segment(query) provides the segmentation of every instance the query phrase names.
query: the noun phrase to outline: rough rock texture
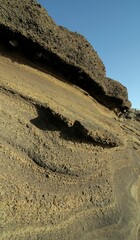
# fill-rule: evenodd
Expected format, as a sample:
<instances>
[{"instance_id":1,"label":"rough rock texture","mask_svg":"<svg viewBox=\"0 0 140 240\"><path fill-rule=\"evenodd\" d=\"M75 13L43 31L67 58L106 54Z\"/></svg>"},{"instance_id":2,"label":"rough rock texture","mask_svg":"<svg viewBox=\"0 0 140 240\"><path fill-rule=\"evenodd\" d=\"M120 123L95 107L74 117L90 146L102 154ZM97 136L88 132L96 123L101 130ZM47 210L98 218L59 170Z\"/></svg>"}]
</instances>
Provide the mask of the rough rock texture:
<instances>
[{"instance_id":1,"label":"rough rock texture","mask_svg":"<svg viewBox=\"0 0 140 240\"><path fill-rule=\"evenodd\" d=\"M135 120L140 121L140 110L135 109L131 108L130 110L129 108L129 111L123 113L121 117L129 119L131 119Z\"/></svg>"},{"instance_id":2,"label":"rough rock texture","mask_svg":"<svg viewBox=\"0 0 140 240\"><path fill-rule=\"evenodd\" d=\"M0 239L5 240L49 239L56 240L93 240L138 240L140 236L140 183L139 179L140 173L140 121L128 119L122 120L112 111L100 104L81 89L63 82L49 74L38 70L35 65L25 60L14 52L7 51L1 45L0 50L0 146L0 181L1 185L0 224Z\"/></svg>"},{"instance_id":3,"label":"rough rock texture","mask_svg":"<svg viewBox=\"0 0 140 240\"><path fill-rule=\"evenodd\" d=\"M10 1L0 0L0 5L1 9L0 14L0 31L1 39L6 43L17 40L16 46L25 53L28 54L39 62L43 62L45 69L49 66L54 70L58 73L64 76L65 80L72 82L81 87L88 92L95 98L103 104L111 108L117 107L121 109L129 108L131 104L129 102L126 88L116 81L108 81L105 77L105 68L101 60L98 55L92 47L86 40L84 37L76 33L68 31L67 29L57 26L53 20L49 17L47 13L39 4L32 0L14 0Z\"/></svg>"},{"instance_id":4,"label":"rough rock texture","mask_svg":"<svg viewBox=\"0 0 140 240\"><path fill-rule=\"evenodd\" d=\"M71 65L68 58L60 52L60 56L50 40L46 41L41 40L47 28L43 27L41 18L45 20L51 27L50 39L54 35L53 28L57 29L60 35L60 42L62 42L62 32L68 47L67 52L72 47L70 43L69 34L86 43L83 37L77 35L55 25L53 21L38 4L33 1L0 1L1 8L0 17L0 31L1 35L0 42L0 240L118 240L140 240L140 111L131 109L118 115L111 109L115 107L125 108L128 103L126 96L126 89L117 82L105 77L102 62L91 48L91 53L87 53L87 62L81 61L75 56ZM93 62L94 55L102 73L101 89L99 76L92 65L93 69L84 68L84 64L88 64L91 54ZM73 84L68 84L67 79L77 78L79 69L85 78L82 84L83 89ZM64 79L56 67L65 66L66 71ZM18 13L27 6L26 15ZM37 60L41 59L47 62L41 64ZM22 16L17 30L19 15ZM33 27L27 30L23 31L28 25ZM36 33L41 27L40 36ZM106 101L108 107L101 103ZM13 11L8 14L12 6ZM94 84L96 94L92 88ZM40 21L39 26L35 21ZM98 78L91 77L92 74ZM47 61L46 53L49 57Z\"/></svg>"}]
</instances>

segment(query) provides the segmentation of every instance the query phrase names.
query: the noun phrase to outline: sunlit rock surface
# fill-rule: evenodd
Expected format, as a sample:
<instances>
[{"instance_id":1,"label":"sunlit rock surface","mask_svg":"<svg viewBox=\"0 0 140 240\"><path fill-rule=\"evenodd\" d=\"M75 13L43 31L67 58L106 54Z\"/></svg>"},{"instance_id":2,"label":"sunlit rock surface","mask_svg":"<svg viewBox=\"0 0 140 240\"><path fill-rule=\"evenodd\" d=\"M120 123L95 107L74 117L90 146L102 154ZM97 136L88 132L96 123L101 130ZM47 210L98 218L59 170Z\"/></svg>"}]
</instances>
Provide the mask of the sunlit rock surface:
<instances>
[{"instance_id":1,"label":"sunlit rock surface","mask_svg":"<svg viewBox=\"0 0 140 240\"><path fill-rule=\"evenodd\" d=\"M43 64L46 69L50 67L53 72L55 71L57 75L62 75L66 80L78 85L103 104L111 108L117 107L121 109L129 108L131 105L128 100L128 96L126 88L116 81L109 81L106 77L105 68L103 63L96 52L83 36L77 33L71 32L65 28L56 25L52 18L48 16L47 12L36 2L32 0L14 0L10 1L0 0L0 5L1 9L0 14L0 29L1 41L3 40L5 44L9 43L21 51L29 57Z\"/></svg>"},{"instance_id":2,"label":"sunlit rock surface","mask_svg":"<svg viewBox=\"0 0 140 240\"><path fill-rule=\"evenodd\" d=\"M36 29L25 20L29 19L39 21L41 26L41 17L60 31L70 34L67 29L60 29L39 5L33 1L11 1L0 1L2 11L0 13L0 31L4 34L0 41L0 182L1 186L0 223L0 239L5 240L49 239L56 240L139 240L140 235L140 130L139 111L130 109L122 113L120 109L126 108L127 102L124 87L117 82L105 77L105 71L101 60L97 57L102 69L102 81L106 81L103 92L97 87L93 95L84 87L80 88L78 84L68 84L71 78L70 63L68 59L57 58L59 50L54 57L58 64L64 64L67 70L64 75L58 70L54 63L44 57L48 51L52 57L53 47L49 50L49 43L40 43L42 34L38 35ZM78 58L76 67L72 62L72 76L82 70L88 85L92 81L100 84L100 79L92 76L98 76L98 72L83 67L82 63ZM22 13L23 19L19 25L19 32L23 31L25 25L29 27L30 36L23 33L22 37L17 31L17 20L23 6L27 8L27 18ZM67 37L67 46L68 50L70 42ZM9 16L10 6L13 10ZM78 35L81 40L77 41L86 41ZM121 90L120 94L118 88L119 84ZM39 16L40 11L44 14ZM91 54L87 53L88 59ZM103 104L106 99L107 104Z\"/></svg>"}]
</instances>

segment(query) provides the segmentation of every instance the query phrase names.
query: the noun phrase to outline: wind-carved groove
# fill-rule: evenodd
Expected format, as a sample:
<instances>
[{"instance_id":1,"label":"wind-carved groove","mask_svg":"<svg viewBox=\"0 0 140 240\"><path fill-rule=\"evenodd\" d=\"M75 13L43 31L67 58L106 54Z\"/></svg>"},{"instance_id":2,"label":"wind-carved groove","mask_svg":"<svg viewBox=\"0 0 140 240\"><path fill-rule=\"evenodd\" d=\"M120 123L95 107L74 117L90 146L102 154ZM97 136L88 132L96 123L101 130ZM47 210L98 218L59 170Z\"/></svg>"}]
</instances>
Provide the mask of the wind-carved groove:
<instances>
[{"instance_id":1,"label":"wind-carved groove","mask_svg":"<svg viewBox=\"0 0 140 240\"><path fill-rule=\"evenodd\" d=\"M71 171L66 167L68 166L62 165L64 166L59 166L59 167L53 164L48 164L43 161L41 157L42 156L40 156L35 152L33 153L32 151L28 151L28 157L36 164L40 167L46 169L47 171L59 174L61 174L65 175L78 177L78 174Z\"/></svg>"},{"instance_id":2,"label":"wind-carved groove","mask_svg":"<svg viewBox=\"0 0 140 240\"><path fill-rule=\"evenodd\" d=\"M108 142L102 139L101 136L95 137L94 139L94 136L90 135L89 131L85 127L79 120L76 120L72 123L64 116L61 114L57 113L50 108L51 107L46 107L39 105L36 104L36 107L38 115L36 118L31 120L30 122L38 128L45 131L49 130L52 131L59 131L60 133L60 137L65 140L69 140L74 141L80 143L84 143L91 144L96 146L100 146L104 148L110 148L115 147L115 143Z\"/></svg>"},{"instance_id":3,"label":"wind-carved groove","mask_svg":"<svg viewBox=\"0 0 140 240\"><path fill-rule=\"evenodd\" d=\"M45 148L44 151L42 154L40 154L37 149L36 151L33 147L32 149L28 149L27 154L28 156L35 164L44 169L48 172L65 175L68 176L78 177L78 174L77 173L70 170L67 166L63 164L64 165L57 166L56 164L49 162L48 164L45 151Z\"/></svg>"},{"instance_id":4,"label":"wind-carved groove","mask_svg":"<svg viewBox=\"0 0 140 240\"><path fill-rule=\"evenodd\" d=\"M41 105L36 103L35 105L38 115L36 118L30 120L30 121L34 126L43 131L56 131L60 133L60 138L64 139L66 141L73 141L79 143L84 143L91 144L95 146L100 146L104 148L110 148L115 147L109 143L102 143L100 137L100 142L96 141L89 133L87 129L82 125L80 121L76 120L75 120L73 124L65 117L63 115L56 112L49 107ZM52 163L47 163L47 159L36 152L31 152L33 151L29 150L28 155L38 166L42 167L48 171L53 172L59 174L65 174L63 175L78 177L78 174L74 172L67 168L67 166L59 166L55 165Z\"/></svg>"},{"instance_id":5,"label":"wind-carved groove","mask_svg":"<svg viewBox=\"0 0 140 240\"><path fill-rule=\"evenodd\" d=\"M111 148L117 146L113 142L109 141L107 135L105 139L102 138L102 132L97 136L92 136L82 123L80 121L76 120L72 122L60 113L56 112L45 104L42 103L28 96L21 94L21 93L6 86L1 86L1 91L12 96L13 98L17 98L21 100L21 101L25 101L31 105L36 109L38 116L35 118L30 120L30 123L39 129L45 132L50 131L55 131L59 132L60 138L66 141L72 141L80 144L82 143L91 144L94 146L100 146L103 148ZM28 156L34 163L48 171L69 176L73 176L77 177L78 175L69 169L65 166L58 166L53 163L47 161L48 157L46 153L47 151L43 144L45 144L44 139L41 144L38 141L34 144L26 148L22 144L18 145L15 141L8 143L17 149L22 153L28 154ZM44 151L40 152L40 147L43 146L43 150Z\"/></svg>"},{"instance_id":6,"label":"wind-carved groove","mask_svg":"<svg viewBox=\"0 0 140 240\"><path fill-rule=\"evenodd\" d=\"M31 97L21 94L21 93L6 86L0 86L2 92L8 93L12 95L14 97L20 98L25 101L32 105L36 108L38 115L36 118L30 120L31 123L39 129L46 131L48 130L53 131L59 131L60 133L60 137L66 140L69 140L81 143L85 143L103 147L104 148L110 148L118 146L120 144L119 140L114 138L110 133L105 136L107 137L103 137L104 133L102 131L96 135L91 134L87 128L78 120L75 120L72 124L71 120L59 113L55 111L46 104L44 104L36 100Z\"/></svg>"},{"instance_id":7,"label":"wind-carved groove","mask_svg":"<svg viewBox=\"0 0 140 240\"><path fill-rule=\"evenodd\" d=\"M44 130L56 131L60 131L60 137L66 140L69 140L81 143L85 143L92 144L96 146L100 146L104 148L110 148L115 147L119 145L119 142L115 142L115 140L112 141L111 142L109 138L113 136L108 136L104 139L101 137L102 133L98 134L98 136L94 136L89 133L88 129L78 120L75 120L72 124L66 117L61 114L56 112L51 108L46 105L48 104L44 104L32 98L21 93L6 86L0 86L1 91L7 93L5 94L10 94L14 97L20 98L25 101L34 106L35 107L38 114L38 117L35 118L30 120L31 123L39 129Z\"/></svg>"}]
</instances>

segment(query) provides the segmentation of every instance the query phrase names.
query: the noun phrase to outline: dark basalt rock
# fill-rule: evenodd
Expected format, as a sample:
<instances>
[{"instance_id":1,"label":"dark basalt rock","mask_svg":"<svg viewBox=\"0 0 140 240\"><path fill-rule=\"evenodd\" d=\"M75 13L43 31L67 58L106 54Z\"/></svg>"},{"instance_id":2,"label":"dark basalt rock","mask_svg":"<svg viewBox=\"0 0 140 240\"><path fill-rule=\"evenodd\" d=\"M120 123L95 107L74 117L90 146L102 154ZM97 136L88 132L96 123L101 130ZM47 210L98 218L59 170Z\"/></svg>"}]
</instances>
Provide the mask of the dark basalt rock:
<instances>
[{"instance_id":1,"label":"dark basalt rock","mask_svg":"<svg viewBox=\"0 0 140 240\"><path fill-rule=\"evenodd\" d=\"M130 102L128 100L128 96L126 87L122 85L122 84L115 80L109 78L105 78L104 85L105 92L106 96L111 96L109 97L114 99L114 101L112 101L112 104L116 105L114 103L118 101L118 104L119 102L121 107L125 109L125 107L128 108L132 107L131 106Z\"/></svg>"},{"instance_id":2,"label":"dark basalt rock","mask_svg":"<svg viewBox=\"0 0 140 240\"><path fill-rule=\"evenodd\" d=\"M69 81L77 85L87 91L92 96L100 102L110 108L128 109L131 105L129 101L126 88L117 82L106 78L106 74L104 65L97 53L83 36L77 33L72 32L63 27L57 26L50 16L49 17L45 9L42 8L40 4L33 0L22 0L24 1L14 0L8 1L0 0L0 29L1 41L8 45L16 49L20 49L24 54L36 61L43 64L43 67L47 69L47 67L51 68L51 71L64 77L66 81Z\"/></svg>"},{"instance_id":3,"label":"dark basalt rock","mask_svg":"<svg viewBox=\"0 0 140 240\"><path fill-rule=\"evenodd\" d=\"M128 111L124 113L123 113L122 117L129 119L140 121L140 110L139 110L132 108L130 109L128 110L130 111Z\"/></svg>"}]
</instances>

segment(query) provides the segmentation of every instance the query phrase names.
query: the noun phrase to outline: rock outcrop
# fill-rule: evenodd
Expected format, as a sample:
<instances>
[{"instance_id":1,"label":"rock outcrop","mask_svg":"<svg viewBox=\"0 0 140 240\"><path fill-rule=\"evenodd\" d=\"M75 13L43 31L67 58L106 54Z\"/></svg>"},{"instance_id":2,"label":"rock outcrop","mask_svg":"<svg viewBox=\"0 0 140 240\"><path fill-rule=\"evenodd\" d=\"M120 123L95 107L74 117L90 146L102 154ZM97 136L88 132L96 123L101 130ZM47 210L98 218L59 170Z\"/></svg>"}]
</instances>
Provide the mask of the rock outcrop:
<instances>
[{"instance_id":1,"label":"rock outcrop","mask_svg":"<svg viewBox=\"0 0 140 240\"><path fill-rule=\"evenodd\" d=\"M140 111L130 108L126 88L118 82L106 77L104 65L97 54L83 37L76 33L72 33L65 29L57 26L42 7L34 1L29 0L23 1L16 0L8 1L0 0L0 32L1 36L0 41L0 240L7 240L80 240L140 240ZM70 80L73 84L68 84Z\"/></svg>"},{"instance_id":2,"label":"rock outcrop","mask_svg":"<svg viewBox=\"0 0 140 240\"><path fill-rule=\"evenodd\" d=\"M1 195L0 214L0 239L5 240L49 239L58 240L92 239L105 240L138 240L140 236L139 226L140 220L140 213L139 209L140 201L140 184L139 180L140 170L140 122L135 119L126 119L122 121L114 112L100 104L80 89L61 81L57 78L36 69L34 64L32 68L28 61L0 46L0 170Z\"/></svg>"},{"instance_id":3,"label":"rock outcrop","mask_svg":"<svg viewBox=\"0 0 140 240\"><path fill-rule=\"evenodd\" d=\"M118 107L120 109L128 109L131 105L128 100L127 89L117 82L107 80L106 77L105 68L103 63L96 52L83 36L77 33L68 31L66 28L57 26L50 16L49 17L46 11L38 3L33 0L14 0L10 1L0 0L0 5L1 9L0 14L0 29L1 41L8 43L15 41L17 42L16 47L19 47L21 51L38 61L43 63L44 69L49 67L58 74L62 74L66 81L69 81L89 92L89 94L102 103L110 108Z\"/></svg>"}]
</instances>

